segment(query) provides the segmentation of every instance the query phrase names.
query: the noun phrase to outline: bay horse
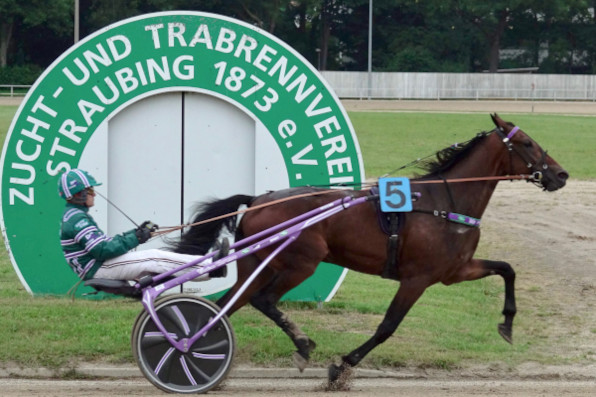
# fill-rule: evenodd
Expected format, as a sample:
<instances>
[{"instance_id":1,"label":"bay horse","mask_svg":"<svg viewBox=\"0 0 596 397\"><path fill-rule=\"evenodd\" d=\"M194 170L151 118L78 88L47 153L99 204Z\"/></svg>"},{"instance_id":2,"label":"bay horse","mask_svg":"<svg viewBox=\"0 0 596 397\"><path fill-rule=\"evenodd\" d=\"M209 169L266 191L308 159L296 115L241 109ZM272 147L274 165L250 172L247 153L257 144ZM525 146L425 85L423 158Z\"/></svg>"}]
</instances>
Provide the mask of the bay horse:
<instances>
[{"instance_id":1,"label":"bay horse","mask_svg":"<svg viewBox=\"0 0 596 397\"><path fill-rule=\"evenodd\" d=\"M318 264L323 261L371 275L383 275L388 261L395 264L392 278L399 281L399 287L384 317L373 336L362 345L343 357L340 365L330 364L328 381L335 382L347 368L355 366L374 348L390 337L411 308L427 288L437 283L448 285L499 274L505 283L504 322L498 325L498 332L507 342L512 343L512 325L516 310L514 290L515 272L508 262L473 258L480 236L478 225L451 222L444 214L452 212L480 220L499 181L490 177L534 173L534 182L547 191L555 191L565 185L569 174L521 129L493 114L492 119L496 127L492 131L480 133L465 144L450 147L438 152L435 159L424 164L427 174L411 180L412 190L418 191L413 211L404 214L396 250L387 250L388 236L379 227L375 203L370 201L341 212L304 230L298 238L270 262L229 310L229 316L248 302L273 321L291 338L297 349L294 355L294 363L302 371L308 363L310 353L316 345L290 318L275 306L281 297L313 274ZM236 211L241 204L255 206L299 195L294 199L246 212L238 226L234 217L190 227L172 247L175 251L192 254L204 254L215 242L223 226L235 233L237 241L349 194L355 198L370 194L368 190L350 191L334 189L321 194L325 189L298 187L268 193L257 197L240 195L204 203L193 223ZM257 252L238 261L238 282L216 303L222 308L275 246ZM449 181L471 177L469 182L455 184ZM305 193L315 193L311 196L303 197ZM396 258L388 258L393 251ZM435 180L441 183L423 183Z\"/></svg>"}]
</instances>

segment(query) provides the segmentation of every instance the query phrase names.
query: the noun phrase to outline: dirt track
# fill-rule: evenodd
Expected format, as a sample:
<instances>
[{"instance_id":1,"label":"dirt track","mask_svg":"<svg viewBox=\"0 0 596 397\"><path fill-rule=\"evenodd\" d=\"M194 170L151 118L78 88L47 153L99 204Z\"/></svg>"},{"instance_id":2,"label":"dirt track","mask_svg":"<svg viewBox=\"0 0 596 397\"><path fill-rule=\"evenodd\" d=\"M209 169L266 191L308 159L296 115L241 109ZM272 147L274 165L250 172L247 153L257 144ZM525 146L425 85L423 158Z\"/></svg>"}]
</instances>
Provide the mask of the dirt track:
<instances>
[{"instance_id":1,"label":"dirt track","mask_svg":"<svg viewBox=\"0 0 596 397\"><path fill-rule=\"evenodd\" d=\"M533 327L537 337L546 339L546 343L540 343L546 356L559 357L562 363L568 360L587 364L596 362L596 182L571 180L565 188L554 193L543 192L533 185L525 182L501 182L483 218L483 243L489 248L489 257L509 261L518 273L516 283L519 308L523 317L523 311L532 311L536 322Z\"/></svg>"},{"instance_id":2,"label":"dirt track","mask_svg":"<svg viewBox=\"0 0 596 397\"><path fill-rule=\"evenodd\" d=\"M334 392L325 392L320 385L321 381L314 379L239 379L228 381L223 390L212 391L207 395L236 397L283 396L308 397L325 396L343 396L358 397L362 396L391 397L399 396L422 397L456 396L460 397L495 396L535 397L544 396L573 396L590 397L595 395L596 387L592 381L575 381L571 382L551 381L469 380L441 380L437 381L384 379L361 379L354 382L350 391ZM39 396L50 397L111 396L118 395L151 397L166 395L144 380L98 381L0 380L4 396L17 397L34 397Z\"/></svg>"}]
</instances>

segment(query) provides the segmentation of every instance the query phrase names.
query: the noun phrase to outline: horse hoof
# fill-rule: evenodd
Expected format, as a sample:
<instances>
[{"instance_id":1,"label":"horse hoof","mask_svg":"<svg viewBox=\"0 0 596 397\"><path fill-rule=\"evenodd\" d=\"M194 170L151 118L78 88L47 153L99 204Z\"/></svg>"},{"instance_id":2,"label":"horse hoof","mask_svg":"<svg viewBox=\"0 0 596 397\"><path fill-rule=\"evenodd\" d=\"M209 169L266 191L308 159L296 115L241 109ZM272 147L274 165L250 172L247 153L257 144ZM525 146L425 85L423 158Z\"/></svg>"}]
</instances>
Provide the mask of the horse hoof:
<instances>
[{"instance_id":1,"label":"horse hoof","mask_svg":"<svg viewBox=\"0 0 596 397\"><path fill-rule=\"evenodd\" d=\"M308 359L304 358L299 352L294 352L293 355L293 359L294 365L298 368L300 372L303 372L306 367L308 363Z\"/></svg>"},{"instance_id":2,"label":"horse hoof","mask_svg":"<svg viewBox=\"0 0 596 397\"><path fill-rule=\"evenodd\" d=\"M331 364L328 369L328 383L326 391L348 391L351 389L352 377L352 373L351 366L344 363L340 366L336 366L335 364Z\"/></svg>"},{"instance_id":3,"label":"horse hoof","mask_svg":"<svg viewBox=\"0 0 596 397\"><path fill-rule=\"evenodd\" d=\"M503 337L504 340L510 344L513 344L512 333L512 328L507 326L504 324L499 324L498 326L498 330L499 334Z\"/></svg>"},{"instance_id":4,"label":"horse hoof","mask_svg":"<svg viewBox=\"0 0 596 397\"><path fill-rule=\"evenodd\" d=\"M340 366L334 365L336 364L331 364L328 368L328 380L330 384L337 381L341 375L343 371Z\"/></svg>"}]
</instances>

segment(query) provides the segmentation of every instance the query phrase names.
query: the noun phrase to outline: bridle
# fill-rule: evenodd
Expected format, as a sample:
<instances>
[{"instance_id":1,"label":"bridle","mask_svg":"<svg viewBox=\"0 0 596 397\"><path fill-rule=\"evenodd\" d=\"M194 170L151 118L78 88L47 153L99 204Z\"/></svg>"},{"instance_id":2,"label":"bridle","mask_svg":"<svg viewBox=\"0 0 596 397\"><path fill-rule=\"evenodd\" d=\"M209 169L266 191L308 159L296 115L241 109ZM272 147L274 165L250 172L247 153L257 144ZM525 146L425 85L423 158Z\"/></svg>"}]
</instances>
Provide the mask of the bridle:
<instances>
[{"instance_id":1,"label":"bridle","mask_svg":"<svg viewBox=\"0 0 596 397\"><path fill-rule=\"evenodd\" d=\"M528 180L539 186L544 187L541 182L544 171L548 170L549 166L546 162L547 151L545 151L539 146L541 153L540 159L535 162L526 153L519 150L515 147L511 141L512 137L521 129L515 125L507 135L502 127L498 126L494 130L499 136L509 152L510 164L510 175L513 175L513 151L526 163L528 169L532 170L532 178Z\"/></svg>"}]
</instances>

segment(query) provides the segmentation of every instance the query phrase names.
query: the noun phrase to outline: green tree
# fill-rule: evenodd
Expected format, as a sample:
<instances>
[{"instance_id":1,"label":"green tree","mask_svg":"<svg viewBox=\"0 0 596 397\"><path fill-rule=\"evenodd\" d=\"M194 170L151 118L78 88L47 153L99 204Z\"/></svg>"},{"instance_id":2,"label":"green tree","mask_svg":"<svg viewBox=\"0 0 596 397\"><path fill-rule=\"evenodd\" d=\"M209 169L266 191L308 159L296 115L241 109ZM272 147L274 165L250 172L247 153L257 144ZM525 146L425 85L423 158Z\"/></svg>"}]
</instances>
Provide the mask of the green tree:
<instances>
[{"instance_id":1,"label":"green tree","mask_svg":"<svg viewBox=\"0 0 596 397\"><path fill-rule=\"evenodd\" d=\"M17 0L0 0L0 67L7 66L11 49L15 35L15 30L27 30L41 26L45 26L54 34L58 36L62 36L72 32L72 14L73 4L72 0L29 0L25 1Z\"/></svg>"},{"instance_id":2,"label":"green tree","mask_svg":"<svg viewBox=\"0 0 596 397\"><path fill-rule=\"evenodd\" d=\"M446 11L451 10L466 24L475 27L481 34L485 40L487 51L488 68L490 72L496 72L499 66L499 52L501 48L501 41L506 30L510 28L512 21L513 10L523 7L533 0L495 0L491 1L477 0L448 0L437 2L441 9Z\"/></svg>"},{"instance_id":3,"label":"green tree","mask_svg":"<svg viewBox=\"0 0 596 397\"><path fill-rule=\"evenodd\" d=\"M582 37L582 32L589 30L588 26L595 21L587 22L588 16L593 16L593 11L589 11L590 1L594 7L594 0L496 0L489 2L481 0L435 0L437 8L446 8L455 12L463 24L474 28L483 37L486 54L480 63L491 72L496 72L500 65L500 51L506 47L517 49L519 61L533 66L539 64L545 53L549 54L545 65L551 70L560 68L565 63L574 63L578 58L582 58L590 39L587 34ZM567 67L567 73L574 68Z\"/></svg>"}]
</instances>

